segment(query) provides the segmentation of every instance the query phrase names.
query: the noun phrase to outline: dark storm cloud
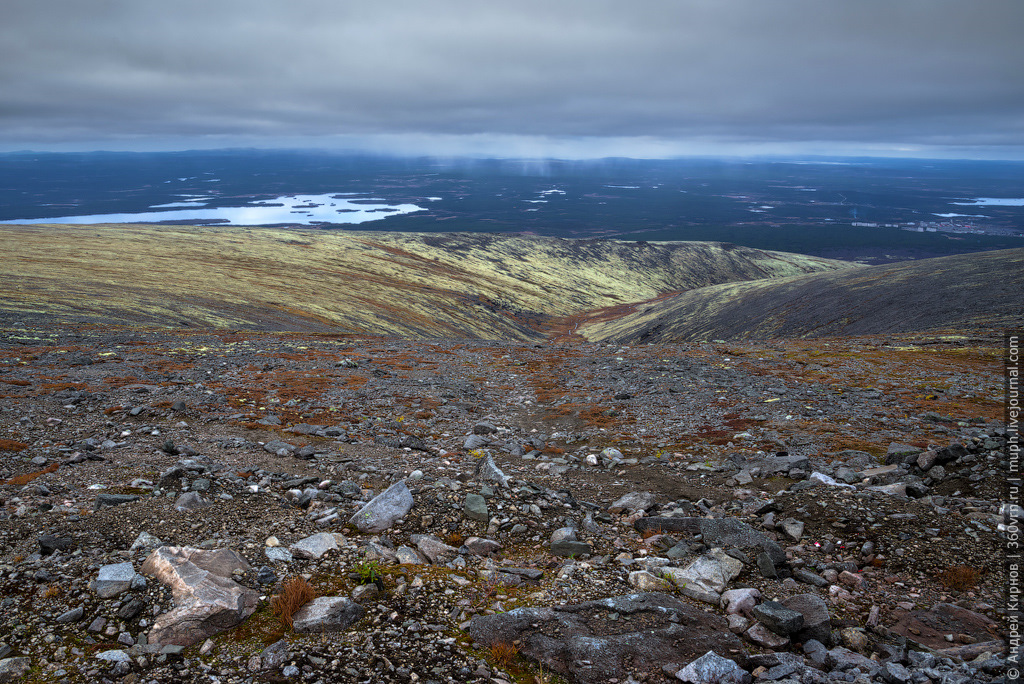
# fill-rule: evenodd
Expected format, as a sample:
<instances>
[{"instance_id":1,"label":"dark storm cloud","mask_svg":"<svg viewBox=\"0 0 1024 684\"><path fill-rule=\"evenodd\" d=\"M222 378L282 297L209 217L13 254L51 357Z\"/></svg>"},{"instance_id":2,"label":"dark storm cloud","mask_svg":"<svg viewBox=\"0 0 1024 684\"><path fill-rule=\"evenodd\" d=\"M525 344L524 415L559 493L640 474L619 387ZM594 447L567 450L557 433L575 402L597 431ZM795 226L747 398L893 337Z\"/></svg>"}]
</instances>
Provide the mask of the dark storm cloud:
<instances>
[{"instance_id":1,"label":"dark storm cloud","mask_svg":"<svg viewBox=\"0 0 1024 684\"><path fill-rule=\"evenodd\" d=\"M639 0L635 1L563 0L555 2L275 0L6 0L0 34L0 143L7 149L70 142L100 146L259 143L378 140L499 141L615 141L684 152L688 145L821 143L839 146L1020 146L1024 144L1023 3L1019 0L832 0Z\"/></svg>"}]
</instances>

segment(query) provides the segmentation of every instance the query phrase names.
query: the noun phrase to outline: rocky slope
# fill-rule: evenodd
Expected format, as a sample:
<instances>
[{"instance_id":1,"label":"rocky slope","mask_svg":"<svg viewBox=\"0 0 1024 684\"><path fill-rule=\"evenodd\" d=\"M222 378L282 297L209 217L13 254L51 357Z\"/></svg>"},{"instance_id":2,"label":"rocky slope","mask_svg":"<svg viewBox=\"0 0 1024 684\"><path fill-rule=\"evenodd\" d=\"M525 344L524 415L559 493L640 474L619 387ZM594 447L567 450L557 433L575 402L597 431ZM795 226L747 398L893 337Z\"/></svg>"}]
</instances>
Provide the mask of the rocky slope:
<instances>
[{"instance_id":1,"label":"rocky slope","mask_svg":"<svg viewBox=\"0 0 1024 684\"><path fill-rule=\"evenodd\" d=\"M999 337L882 336L823 340L626 346L457 340L418 342L378 337L30 325L3 329L0 349L0 679L33 682L666 682L670 681L997 682L1006 666L1001 552L1006 523ZM316 596L286 623L272 609L305 578Z\"/></svg>"},{"instance_id":2,"label":"rocky slope","mask_svg":"<svg viewBox=\"0 0 1024 684\"><path fill-rule=\"evenodd\" d=\"M653 301L590 316L580 324L579 333L591 340L662 342L740 338L819 337L955 329L1024 327L1024 249L1013 249L766 280L730 283L687 291Z\"/></svg>"}]
</instances>

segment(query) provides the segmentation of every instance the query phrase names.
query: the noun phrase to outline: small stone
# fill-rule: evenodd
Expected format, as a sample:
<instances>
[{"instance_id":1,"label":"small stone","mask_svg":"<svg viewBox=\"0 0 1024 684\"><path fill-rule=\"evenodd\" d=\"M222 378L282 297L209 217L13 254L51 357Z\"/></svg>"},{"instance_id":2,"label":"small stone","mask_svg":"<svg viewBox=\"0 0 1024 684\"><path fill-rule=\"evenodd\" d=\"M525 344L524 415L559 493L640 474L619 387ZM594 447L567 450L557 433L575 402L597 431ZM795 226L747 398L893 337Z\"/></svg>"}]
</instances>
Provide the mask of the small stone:
<instances>
[{"instance_id":1,"label":"small stone","mask_svg":"<svg viewBox=\"0 0 1024 684\"><path fill-rule=\"evenodd\" d=\"M371 583L360 585L354 588L351 595L353 600L358 601L365 601L376 597L380 594L380 590L376 584Z\"/></svg>"},{"instance_id":2,"label":"small stone","mask_svg":"<svg viewBox=\"0 0 1024 684\"><path fill-rule=\"evenodd\" d=\"M672 590L673 586L670 582L662 578L658 577L647 571L640 570L631 572L628 574L628 581L630 585L640 591L647 592L667 592Z\"/></svg>"},{"instance_id":3,"label":"small stone","mask_svg":"<svg viewBox=\"0 0 1024 684\"><path fill-rule=\"evenodd\" d=\"M475 555L482 556L487 556L500 550L503 547L498 542L488 539L477 537L470 537L465 540L464 545L469 551Z\"/></svg>"},{"instance_id":4,"label":"small stone","mask_svg":"<svg viewBox=\"0 0 1024 684\"><path fill-rule=\"evenodd\" d=\"M258 583L263 584L273 584L277 582L278 578L273 569L269 566L264 565L259 568L256 578Z\"/></svg>"},{"instance_id":5,"label":"small stone","mask_svg":"<svg viewBox=\"0 0 1024 684\"><path fill-rule=\"evenodd\" d=\"M862 630L851 627L841 630L841 638L844 645L848 648L856 652L865 653L870 643L868 636Z\"/></svg>"},{"instance_id":6,"label":"small stone","mask_svg":"<svg viewBox=\"0 0 1024 684\"><path fill-rule=\"evenodd\" d=\"M760 623L756 623L743 634L752 642L763 647L773 649L782 649L789 645L791 639L778 635Z\"/></svg>"},{"instance_id":7,"label":"small stone","mask_svg":"<svg viewBox=\"0 0 1024 684\"><path fill-rule=\"evenodd\" d=\"M137 573L130 562L114 564L102 566L99 570L95 585L95 591L100 598L111 598L129 590Z\"/></svg>"},{"instance_id":8,"label":"small stone","mask_svg":"<svg viewBox=\"0 0 1024 684\"><path fill-rule=\"evenodd\" d=\"M743 588L726 591L721 595L721 604L728 614L747 614L757 605L757 601L761 596L760 590L754 588Z\"/></svg>"},{"instance_id":9,"label":"small stone","mask_svg":"<svg viewBox=\"0 0 1024 684\"><path fill-rule=\"evenodd\" d=\"M66 611L56 618L56 622L60 624L67 624L79 621L84 615L84 607L80 606L79 607Z\"/></svg>"},{"instance_id":10,"label":"small stone","mask_svg":"<svg viewBox=\"0 0 1024 684\"><path fill-rule=\"evenodd\" d=\"M484 497L479 494L470 493L466 495L464 510L464 515L466 519L487 523L490 518L486 501Z\"/></svg>"},{"instance_id":11,"label":"small stone","mask_svg":"<svg viewBox=\"0 0 1024 684\"><path fill-rule=\"evenodd\" d=\"M803 522L792 518L787 518L778 523L778 527L789 537L795 541L799 541L802 537L805 526Z\"/></svg>"},{"instance_id":12,"label":"small stone","mask_svg":"<svg viewBox=\"0 0 1024 684\"><path fill-rule=\"evenodd\" d=\"M282 547L264 547L264 555L270 560L276 562L290 562L294 559L292 553L288 550Z\"/></svg>"},{"instance_id":13,"label":"small stone","mask_svg":"<svg viewBox=\"0 0 1024 684\"><path fill-rule=\"evenodd\" d=\"M577 557L592 554L592 548L590 544L584 542L564 540L551 544L550 550L553 555L565 557Z\"/></svg>"},{"instance_id":14,"label":"small stone","mask_svg":"<svg viewBox=\"0 0 1024 684\"><path fill-rule=\"evenodd\" d=\"M719 656L714 651L710 651L703 656L693 661L674 675L680 681L695 684L749 684L752 680L751 675L740 667L736 662Z\"/></svg>"},{"instance_id":15,"label":"small stone","mask_svg":"<svg viewBox=\"0 0 1024 684\"><path fill-rule=\"evenodd\" d=\"M627 512L647 511L654 506L655 502L654 494L650 492L631 492L624 495L611 504L608 509L608 513L617 514Z\"/></svg>"},{"instance_id":16,"label":"small stone","mask_svg":"<svg viewBox=\"0 0 1024 684\"><path fill-rule=\"evenodd\" d=\"M339 548L335 536L331 533L325 532L321 532L305 538L292 545L289 549L294 557L302 559L318 559L324 556L329 551L337 551Z\"/></svg>"}]
</instances>

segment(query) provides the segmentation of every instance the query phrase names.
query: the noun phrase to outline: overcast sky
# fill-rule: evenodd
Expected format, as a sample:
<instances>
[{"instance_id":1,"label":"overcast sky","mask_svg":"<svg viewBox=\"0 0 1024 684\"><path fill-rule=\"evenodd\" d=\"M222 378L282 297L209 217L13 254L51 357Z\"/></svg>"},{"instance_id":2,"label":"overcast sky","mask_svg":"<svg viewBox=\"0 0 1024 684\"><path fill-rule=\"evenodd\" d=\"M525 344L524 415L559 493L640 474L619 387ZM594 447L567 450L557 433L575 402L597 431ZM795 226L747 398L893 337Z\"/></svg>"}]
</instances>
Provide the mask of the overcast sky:
<instances>
[{"instance_id":1,"label":"overcast sky","mask_svg":"<svg viewBox=\"0 0 1024 684\"><path fill-rule=\"evenodd\" d=\"M692 154L828 153L877 155L1024 158L1024 0L278 0L3 0L0 16L0 150L183 149L244 146L361 149L416 153L578 157L616 155L647 157Z\"/></svg>"}]
</instances>

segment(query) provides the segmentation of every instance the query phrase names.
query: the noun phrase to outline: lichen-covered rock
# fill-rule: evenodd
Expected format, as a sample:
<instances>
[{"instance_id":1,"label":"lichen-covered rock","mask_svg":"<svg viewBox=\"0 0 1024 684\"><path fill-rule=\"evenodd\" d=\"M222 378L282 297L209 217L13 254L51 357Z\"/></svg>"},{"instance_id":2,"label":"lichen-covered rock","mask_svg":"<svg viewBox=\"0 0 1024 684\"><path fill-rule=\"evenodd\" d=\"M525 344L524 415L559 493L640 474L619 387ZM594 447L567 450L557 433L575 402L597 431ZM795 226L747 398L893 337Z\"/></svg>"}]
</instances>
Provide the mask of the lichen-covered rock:
<instances>
[{"instance_id":1,"label":"lichen-covered rock","mask_svg":"<svg viewBox=\"0 0 1024 684\"><path fill-rule=\"evenodd\" d=\"M407 515L414 503L413 497L404 480L394 484L363 507L350 518L350 522L362 532L375 534L386 530L397 521Z\"/></svg>"}]
</instances>

